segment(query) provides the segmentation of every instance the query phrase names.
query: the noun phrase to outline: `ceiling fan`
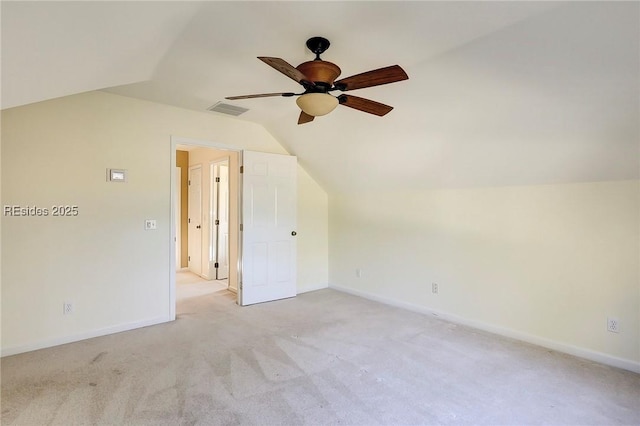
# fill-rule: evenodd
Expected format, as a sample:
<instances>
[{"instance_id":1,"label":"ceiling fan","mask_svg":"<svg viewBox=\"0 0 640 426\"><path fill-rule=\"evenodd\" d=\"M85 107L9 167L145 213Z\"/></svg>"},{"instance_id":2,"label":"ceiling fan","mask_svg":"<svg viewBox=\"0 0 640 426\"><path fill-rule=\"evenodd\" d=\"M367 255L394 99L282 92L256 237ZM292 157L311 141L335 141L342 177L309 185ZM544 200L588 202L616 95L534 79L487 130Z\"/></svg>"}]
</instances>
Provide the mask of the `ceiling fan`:
<instances>
[{"instance_id":1,"label":"ceiling fan","mask_svg":"<svg viewBox=\"0 0 640 426\"><path fill-rule=\"evenodd\" d=\"M316 56L315 60L306 62L294 67L282 59L271 57L257 57L259 59L303 86L305 92L299 93L288 92L259 94L225 97L231 100L278 96L287 97L299 96L296 102L301 109L298 124L303 124L313 121L315 117L325 115L334 110L339 104L379 116L385 116L393 107L371 100L347 94L332 95L328 92L337 91L343 92L396 82L408 79L407 73L399 66L395 65L366 72L335 81L341 72L340 68L332 63L321 59L320 55L329 48L330 42L324 37L313 37L307 40L306 45Z\"/></svg>"}]
</instances>

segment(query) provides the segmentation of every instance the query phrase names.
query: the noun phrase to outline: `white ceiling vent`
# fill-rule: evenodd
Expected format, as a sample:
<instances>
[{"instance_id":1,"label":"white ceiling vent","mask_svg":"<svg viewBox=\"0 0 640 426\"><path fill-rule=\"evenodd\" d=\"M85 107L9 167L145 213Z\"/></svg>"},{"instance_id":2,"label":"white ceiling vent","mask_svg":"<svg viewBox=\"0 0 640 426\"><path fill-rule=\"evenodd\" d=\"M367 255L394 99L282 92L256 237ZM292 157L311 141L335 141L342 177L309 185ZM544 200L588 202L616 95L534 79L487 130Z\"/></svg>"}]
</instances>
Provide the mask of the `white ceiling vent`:
<instances>
[{"instance_id":1,"label":"white ceiling vent","mask_svg":"<svg viewBox=\"0 0 640 426\"><path fill-rule=\"evenodd\" d=\"M248 111L248 109L228 104L222 102L218 102L207 109L210 111L221 113L234 116L238 116Z\"/></svg>"}]
</instances>

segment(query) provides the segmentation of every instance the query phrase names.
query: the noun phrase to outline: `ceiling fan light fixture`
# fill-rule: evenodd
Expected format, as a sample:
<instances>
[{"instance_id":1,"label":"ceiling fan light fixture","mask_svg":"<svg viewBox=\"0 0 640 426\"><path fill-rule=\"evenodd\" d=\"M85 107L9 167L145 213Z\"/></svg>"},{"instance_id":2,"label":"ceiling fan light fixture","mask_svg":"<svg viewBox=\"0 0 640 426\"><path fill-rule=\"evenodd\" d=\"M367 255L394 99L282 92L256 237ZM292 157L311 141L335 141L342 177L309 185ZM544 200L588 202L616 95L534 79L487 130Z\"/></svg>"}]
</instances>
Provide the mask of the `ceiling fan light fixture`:
<instances>
[{"instance_id":1,"label":"ceiling fan light fixture","mask_svg":"<svg viewBox=\"0 0 640 426\"><path fill-rule=\"evenodd\" d=\"M296 101L301 110L298 120L298 124L305 124L313 121L314 117L328 114L340 105L378 116L383 116L391 111L393 107L371 100L355 96L343 94L336 97L328 93L337 90L344 92L392 83L401 81L409 78L405 71L398 65L393 65L368 71L335 81L342 72L336 64L322 60L319 56L329 47L330 42L322 37L312 37L307 42L307 47L317 56L314 60L304 62L295 67L280 58L274 57L258 56L260 60L282 74L295 81L303 87L305 93L299 94L290 92L267 93L226 97L225 99L234 100L268 97L288 97L299 96Z\"/></svg>"},{"instance_id":2,"label":"ceiling fan light fixture","mask_svg":"<svg viewBox=\"0 0 640 426\"><path fill-rule=\"evenodd\" d=\"M297 105L307 114L311 116L320 116L328 114L336 108L340 101L335 97L326 93L308 93L300 96L296 101Z\"/></svg>"}]
</instances>

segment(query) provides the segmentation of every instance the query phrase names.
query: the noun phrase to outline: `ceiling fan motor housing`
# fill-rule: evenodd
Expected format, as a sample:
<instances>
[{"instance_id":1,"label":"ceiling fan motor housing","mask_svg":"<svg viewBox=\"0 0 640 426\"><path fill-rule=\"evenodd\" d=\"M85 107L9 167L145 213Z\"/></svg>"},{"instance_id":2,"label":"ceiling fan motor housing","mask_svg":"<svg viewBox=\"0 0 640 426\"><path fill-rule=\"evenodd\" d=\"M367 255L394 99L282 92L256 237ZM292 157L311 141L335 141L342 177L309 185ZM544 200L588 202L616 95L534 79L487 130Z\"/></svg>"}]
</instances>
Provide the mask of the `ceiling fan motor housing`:
<instances>
[{"instance_id":1,"label":"ceiling fan motor housing","mask_svg":"<svg viewBox=\"0 0 640 426\"><path fill-rule=\"evenodd\" d=\"M305 62L295 67L302 73L312 82L317 83L323 83L329 87L333 85L334 80L340 75L341 69L336 65L328 61L316 60Z\"/></svg>"}]
</instances>

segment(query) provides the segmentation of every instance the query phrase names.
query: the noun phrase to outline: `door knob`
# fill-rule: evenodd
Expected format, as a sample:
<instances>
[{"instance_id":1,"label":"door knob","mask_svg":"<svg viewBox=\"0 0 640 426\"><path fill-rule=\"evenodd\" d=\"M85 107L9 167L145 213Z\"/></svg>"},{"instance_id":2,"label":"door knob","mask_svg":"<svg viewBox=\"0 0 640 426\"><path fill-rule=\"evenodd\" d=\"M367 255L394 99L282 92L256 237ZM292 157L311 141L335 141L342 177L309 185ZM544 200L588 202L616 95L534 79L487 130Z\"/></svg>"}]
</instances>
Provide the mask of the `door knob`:
<instances>
[{"instance_id":1,"label":"door knob","mask_svg":"<svg viewBox=\"0 0 640 426\"><path fill-rule=\"evenodd\" d=\"M199 225L196 226L197 229L201 229L201 226Z\"/></svg>"},{"instance_id":2,"label":"door knob","mask_svg":"<svg viewBox=\"0 0 640 426\"><path fill-rule=\"evenodd\" d=\"M296 231L292 231L291 234L292 236L296 236L297 235Z\"/></svg>"}]
</instances>

